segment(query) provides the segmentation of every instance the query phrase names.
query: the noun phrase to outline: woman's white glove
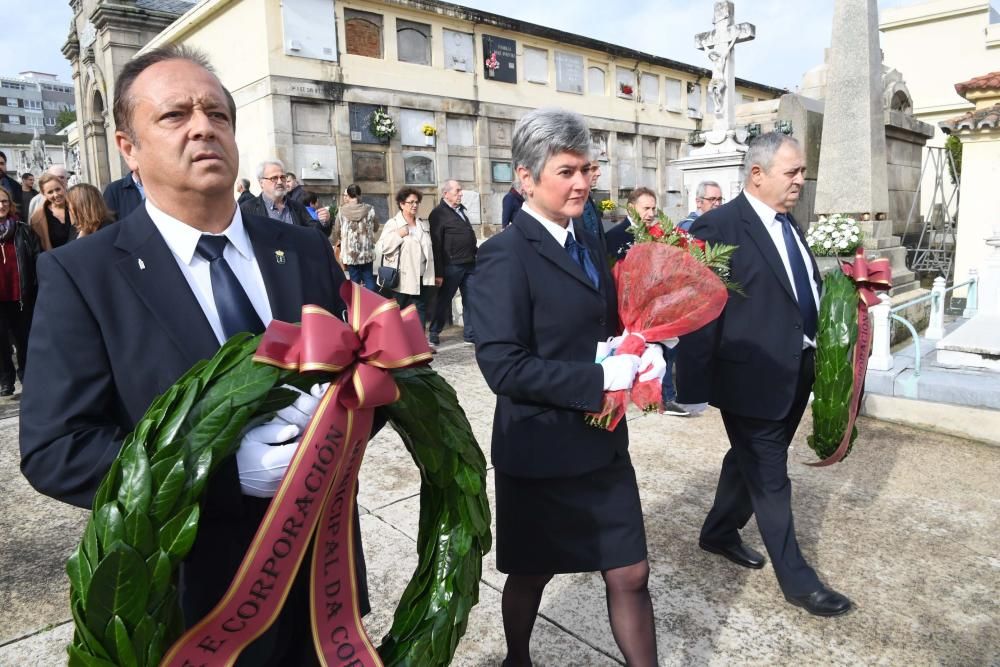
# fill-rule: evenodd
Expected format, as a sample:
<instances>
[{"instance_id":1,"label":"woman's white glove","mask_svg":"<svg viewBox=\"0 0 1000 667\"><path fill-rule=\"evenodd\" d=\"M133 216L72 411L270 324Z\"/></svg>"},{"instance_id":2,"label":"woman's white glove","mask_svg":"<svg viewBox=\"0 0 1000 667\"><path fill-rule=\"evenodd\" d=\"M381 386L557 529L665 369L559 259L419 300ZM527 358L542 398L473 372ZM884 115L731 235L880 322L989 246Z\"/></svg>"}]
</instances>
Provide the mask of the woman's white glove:
<instances>
[{"instance_id":1,"label":"woman's white glove","mask_svg":"<svg viewBox=\"0 0 1000 667\"><path fill-rule=\"evenodd\" d=\"M641 357L639 366L640 372L638 377L638 381L647 381L655 379L663 380L666 370L666 363L663 356L662 348L655 344L648 344Z\"/></svg>"},{"instance_id":2,"label":"woman's white glove","mask_svg":"<svg viewBox=\"0 0 1000 667\"><path fill-rule=\"evenodd\" d=\"M631 388L640 364L640 357L633 355L618 355L605 358L600 362L604 375L604 391L610 391L622 390Z\"/></svg>"},{"instance_id":3,"label":"woman's white glove","mask_svg":"<svg viewBox=\"0 0 1000 667\"><path fill-rule=\"evenodd\" d=\"M288 465L292 459L298 446L297 440L302 430L299 426L287 422L278 416L270 421L249 430L244 436L236 453L237 465L242 492L246 495L263 498L272 498L280 485Z\"/></svg>"},{"instance_id":4,"label":"woman's white glove","mask_svg":"<svg viewBox=\"0 0 1000 667\"><path fill-rule=\"evenodd\" d=\"M303 392L294 387L287 385L282 387L296 392L300 395L292 404L278 411L275 415L288 423L296 425L301 429L305 428L319 404L320 399L328 384L314 385L308 393Z\"/></svg>"}]
</instances>

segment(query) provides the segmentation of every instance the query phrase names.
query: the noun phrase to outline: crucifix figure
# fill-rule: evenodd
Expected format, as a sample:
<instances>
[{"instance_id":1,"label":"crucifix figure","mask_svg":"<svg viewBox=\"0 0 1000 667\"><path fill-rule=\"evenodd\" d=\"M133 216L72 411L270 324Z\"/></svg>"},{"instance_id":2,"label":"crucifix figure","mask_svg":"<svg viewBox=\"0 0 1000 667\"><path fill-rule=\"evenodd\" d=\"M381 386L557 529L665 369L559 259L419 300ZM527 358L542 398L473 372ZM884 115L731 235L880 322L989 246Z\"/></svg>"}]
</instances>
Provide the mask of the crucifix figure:
<instances>
[{"instance_id":1,"label":"crucifix figure","mask_svg":"<svg viewBox=\"0 0 1000 667\"><path fill-rule=\"evenodd\" d=\"M755 26L749 23L734 24L734 3L730 1L714 2L713 31L696 34L695 38L696 48L706 51L711 62L712 76L709 86L709 93L713 101L715 121L712 134L718 136L720 141L735 129L735 85L734 48L735 44L752 40L755 36Z\"/></svg>"}]
</instances>

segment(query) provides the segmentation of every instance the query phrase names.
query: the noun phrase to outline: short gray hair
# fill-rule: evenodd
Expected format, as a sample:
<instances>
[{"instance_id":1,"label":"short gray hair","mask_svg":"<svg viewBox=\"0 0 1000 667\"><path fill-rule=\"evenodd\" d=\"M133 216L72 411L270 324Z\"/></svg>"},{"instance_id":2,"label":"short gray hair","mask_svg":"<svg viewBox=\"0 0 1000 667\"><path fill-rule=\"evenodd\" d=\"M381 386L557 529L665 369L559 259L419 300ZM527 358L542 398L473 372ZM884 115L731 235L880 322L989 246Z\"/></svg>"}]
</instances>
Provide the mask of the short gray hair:
<instances>
[{"instance_id":1,"label":"short gray hair","mask_svg":"<svg viewBox=\"0 0 1000 667\"><path fill-rule=\"evenodd\" d=\"M462 187L458 180L454 179L448 179L441 183L440 189L442 194L450 192L456 188L454 186Z\"/></svg>"},{"instance_id":2,"label":"short gray hair","mask_svg":"<svg viewBox=\"0 0 1000 667\"><path fill-rule=\"evenodd\" d=\"M714 181L707 180L701 182L697 185L696 192L696 198L704 198L706 192L705 192L708 187L715 187L721 191L721 188L718 183Z\"/></svg>"},{"instance_id":3,"label":"short gray hair","mask_svg":"<svg viewBox=\"0 0 1000 667\"><path fill-rule=\"evenodd\" d=\"M264 172L267 166L274 165L278 166L284 176L285 172L285 168L282 162L276 159L262 161L257 165L256 172L256 178L259 180L264 178Z\"/></svg>"},{"instance_id":4,"label":"short gray hair","mask_svg":"<svg viewBox=\"0 0 1000 667\"><path fill-rule=\"evenodd\" d=\"M773 163L774 157L778 150L787 143L791 143L795 148L802 150L799 141L793 137L780 132L774 131L758 135L750 144L744 159L745 182L749 182L751 175L752 167L757 164L765 173L769 171Z\"/></svg>"},{"instance_id":5,"label":"short gray hair","mask_svg":"<svg viewBox=\"0 0 1000 667\"><path fill-rule=\"evenodd\" d=\"M249 179L245 178L240 178L239 181L242 186L244 190L249 192L251 185Z\"/></svg>"},{"instance_id":6,"label":"short gray hair","mask_svg":"<svg viewBox=\"0 0 1000 667\"><path fill-rule=\"evenodd\" d=\"M583 117L576 112L557 108L545 108L534 110L524 115L517 123L514 129L512 141L512 155L515 169L525 167L536 181L540 179L542 169L549 158L563 152L574 153L588 160L591 159L591 139L590 132Z\"/></svg>"}]
</instances>

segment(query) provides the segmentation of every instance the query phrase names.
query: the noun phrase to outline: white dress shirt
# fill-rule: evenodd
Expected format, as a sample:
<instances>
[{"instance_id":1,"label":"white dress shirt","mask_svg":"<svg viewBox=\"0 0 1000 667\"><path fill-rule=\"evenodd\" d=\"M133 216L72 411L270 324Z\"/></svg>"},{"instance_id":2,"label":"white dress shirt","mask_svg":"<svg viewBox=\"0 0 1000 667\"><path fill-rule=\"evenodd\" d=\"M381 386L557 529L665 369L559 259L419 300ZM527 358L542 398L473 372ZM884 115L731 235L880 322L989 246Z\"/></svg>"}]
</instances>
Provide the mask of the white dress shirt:
<instances>
[{"instance_id":1,"label":"white dress shirt","mask_svg":"<svg viewBox=\"0 0 1000 667\"><path fill-rule=\"evenodd\" d=\"M798 300L795 283L782 230L782 223L776 220L777 212L744 190L743 193L763 223L765 229L769 235L781 259L793 292ZM807 270L814 301L818 310L819 302L819 295L816 283L811 259L798 234L794 234L795 240ZM803 335L804 347L816 347L816 341Z\"/></svg>"},{"instance_id":2,"label":"white dress shirt","mask_svg":"<svg viewBox=\"0 0 1000 667\"><path fill-rule=\"evenodd\" d=\"M564 227L556 223L550 221L534 210L526 203L522 205L521 210L527 213L537 220L553 237L561 247L565 247L567 236L572 236L576 240L572 223Z\"/></svg>"},{"instance_id":3,"label":"white dress shirt","mask_svg":"<svg viewBox=\"0 0 1000 667\"><path fill-rule=\"evenodd\" d=\"M203 233L195 228L159 210L150 200L146 199L145 204L148 214L164 239L221 345L227 339L216 307L212 289L209 262L196 253L196 247ZM237 205L230 225L223 233L229 240L222 254L247 294L262 323L267 326L272 319L272 315L263 278L242 220L240 208Z\"/></svg>"}]
</instances>

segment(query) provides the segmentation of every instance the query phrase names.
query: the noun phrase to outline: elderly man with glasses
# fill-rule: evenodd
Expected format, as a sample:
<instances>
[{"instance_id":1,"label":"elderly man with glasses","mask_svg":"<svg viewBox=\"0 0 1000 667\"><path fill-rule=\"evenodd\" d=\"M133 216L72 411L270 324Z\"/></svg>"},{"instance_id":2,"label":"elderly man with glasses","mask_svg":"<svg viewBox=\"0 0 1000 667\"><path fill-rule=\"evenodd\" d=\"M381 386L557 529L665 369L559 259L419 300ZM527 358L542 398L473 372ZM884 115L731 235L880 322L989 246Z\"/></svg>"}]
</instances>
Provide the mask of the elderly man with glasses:
<instances>
[{"instance_id":1,"label":"elderly man with glasses","mask_svg":"<svg viewBox=\"0 0 1000 667\"><path fill-rule=\"evenodd\" d=\"M329 212L324 206L317 210L318 220L313 220L303 204L288 196L288 190L284 165L279 160L267 160L258 164L256 173L261 189L261 194L248 200L240 206L242 213L267 217L277 221L304 227L318 227L324 234L329 235L332 226L330 220Z\"/></svg>"},{"instance_id":2,"label":"elderly man with glasses","mask_svg":"<svg viewBox=\"0 0 1000 667\"><path fill-rule=\"evenodd\" d=\"M677 224L683 231L689 231L693 223L700 215L718 207L724 202L720 186L715 181L703 181L698 184L696 191L696 210L690 212L686 218Z\"/></svg>"}]
</instances>

